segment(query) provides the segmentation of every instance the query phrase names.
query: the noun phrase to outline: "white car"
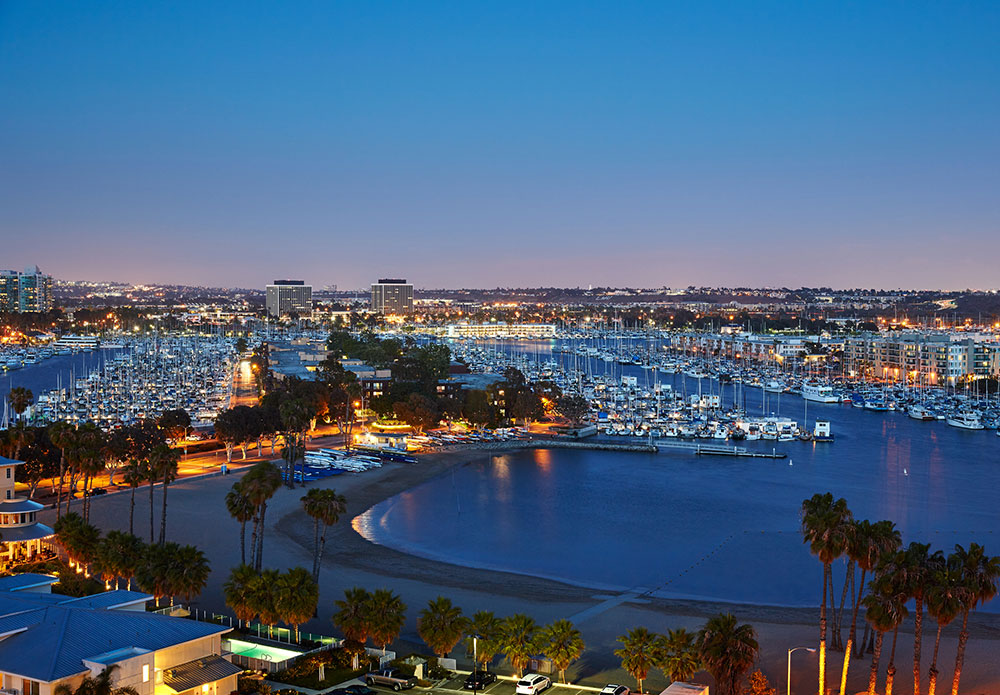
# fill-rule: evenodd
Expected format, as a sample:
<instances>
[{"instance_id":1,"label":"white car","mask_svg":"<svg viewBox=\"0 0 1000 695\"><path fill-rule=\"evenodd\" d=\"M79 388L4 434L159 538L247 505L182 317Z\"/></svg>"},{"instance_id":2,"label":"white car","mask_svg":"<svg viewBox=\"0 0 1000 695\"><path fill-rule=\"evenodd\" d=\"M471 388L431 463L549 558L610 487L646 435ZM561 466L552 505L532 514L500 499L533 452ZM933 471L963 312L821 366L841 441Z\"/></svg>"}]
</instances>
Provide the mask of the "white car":
<instances>
[{"instance_id":1,"label":"white car","mask_svg":"<svg viewBox=\"0 0 1000 695\"><path fill-rule=\"evenodd\" d=\"M600 695L631 695L630 687L616 684L607 684L602 690Z\"/></svg>"},{"instance_id":2,"label":"white car","mask_svg":"<svg viewBox=\"0 0 1000 695\"><path fill-rule=\"evenodd\" d=\"M534 673L528 673L516 683L516 695L537 695L551 686L551 681L548 677Z\"/></svg>"}]
</instances>

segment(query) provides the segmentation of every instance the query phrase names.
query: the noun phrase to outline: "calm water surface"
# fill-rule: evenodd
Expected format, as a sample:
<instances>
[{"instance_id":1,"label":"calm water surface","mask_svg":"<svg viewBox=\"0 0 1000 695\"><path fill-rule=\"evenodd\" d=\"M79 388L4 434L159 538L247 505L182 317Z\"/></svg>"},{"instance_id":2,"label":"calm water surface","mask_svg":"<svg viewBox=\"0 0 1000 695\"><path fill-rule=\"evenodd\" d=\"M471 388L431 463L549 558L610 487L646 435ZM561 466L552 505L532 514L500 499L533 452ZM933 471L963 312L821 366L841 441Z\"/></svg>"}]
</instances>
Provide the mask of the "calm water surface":
<instances>
[{"instance_id":1,"label":"calm water surface","mask_svg":"<svg viewBox=\"0 0 1000 695\"><path fill-rule=\"evenodd\" d=\"M818 416L832 421L835 443L746 442L747 448L769 450L776 445L790 456L785 460L696 457L687 453L643 454L562 450L525 451L503 456L471 453L469 463L376 505L358 519L357 528L371 540L406 552L459 565L529 574L600 589L643 589L660 595L776 605L816 605L820 599L821 566L809 553L799 534L799 508L804 498L825 490L846 498L857 518L894 520L907 543L916 539L948 552L958 543L981 542L990 553L1000 555L1000 439L993 431L965 432L938 422L918 422L901 413L872 413L845 405L808 404L809 426ZM767 409L803 421L804 400L786 395L768 402ZM761 391L747 389L747 406L761 411ZM666 378L680 389L685 387L681 376ZM984 609L1000 613L1000 602L994 601ZM697 383L687 378L687 391L697 393ZM733 386L726 386L726 400L732 402Z\"/></svg>"}]
</instances>

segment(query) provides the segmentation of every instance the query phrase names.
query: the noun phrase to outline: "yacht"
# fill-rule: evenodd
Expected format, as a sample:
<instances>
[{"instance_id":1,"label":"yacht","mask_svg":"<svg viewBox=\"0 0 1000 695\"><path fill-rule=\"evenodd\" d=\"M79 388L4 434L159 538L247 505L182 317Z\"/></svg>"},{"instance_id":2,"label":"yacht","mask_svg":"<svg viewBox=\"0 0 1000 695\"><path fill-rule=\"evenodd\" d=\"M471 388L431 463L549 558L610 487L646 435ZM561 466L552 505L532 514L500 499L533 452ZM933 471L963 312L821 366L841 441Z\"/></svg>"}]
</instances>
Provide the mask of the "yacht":
<instances>
[{"instance_id":1,"label":"yacht","mask_svg":"<svg viewBox=\"0 0 1000 695\"><path fill-rule=\"evenodd\" d=\"M932 421L938 418L933 411L921 405L914 405L909 408L908 414L910 418L923 421Z\"/></svg>"},{"instance_id":2,"label":"yacht","mask_svg":"<svg viewBox=\"0 0 1000 695\"><path fill-rule=\"evenodd\" d=\"M978 415L972 412L965 411L957 413L946 419L946 424L959 428L973 430L981 430L986 428Z\"/></svg>"},{"instance_id":3,"label":"yacht","mask_svg":"<svg viewBox=\"0 0 1000 695\"><path fill-rule=\"evenodd\" d=\"M807 382L802 384L802 396L805 400L826 403L837 403L840 399L834 392L832 387L814 382Z\"/></svg>"}]
</instances>

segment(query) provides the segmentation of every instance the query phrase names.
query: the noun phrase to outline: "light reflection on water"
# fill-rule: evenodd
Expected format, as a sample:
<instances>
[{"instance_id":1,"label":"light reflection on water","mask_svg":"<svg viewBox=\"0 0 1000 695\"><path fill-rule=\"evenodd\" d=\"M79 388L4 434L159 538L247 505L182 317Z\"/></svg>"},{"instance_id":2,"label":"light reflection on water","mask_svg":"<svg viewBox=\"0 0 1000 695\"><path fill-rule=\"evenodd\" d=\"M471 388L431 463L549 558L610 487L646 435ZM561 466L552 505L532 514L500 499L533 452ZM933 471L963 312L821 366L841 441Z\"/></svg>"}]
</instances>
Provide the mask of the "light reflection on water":
<instances>
[{"instance_id":1,"label":"light reflection on water","mask_svg":"<svg viewBox=\"0 0 1000 695\"><path fill-rule=\"evenodd\" d=\"M784 460L696 457L683 453L653 455L571 450L535 450L474 460L376 506L355 522L355 529L372 540L411 553L458 564L530 574L597 588L648 588L662 594L781 605L814 605L822 568L809 554L799 535L799 506L805 497L828 490L847 499L857 518L892 519L900 527L905 541L921 540L949 553L956 543L982 542L991 554L1000 554L1000 516L996 512L995 490L1000 486L1000 439L991 433L961 431L939 423L916 422L899 413L876 414L839 405L809 407L832 420L838 440L832 444L791 442L781 446L790 456ZM753 442L747 447L770 451L775 443ZM1000 612L1000 601L985 609Z\"/></svg>"}]
</instances>

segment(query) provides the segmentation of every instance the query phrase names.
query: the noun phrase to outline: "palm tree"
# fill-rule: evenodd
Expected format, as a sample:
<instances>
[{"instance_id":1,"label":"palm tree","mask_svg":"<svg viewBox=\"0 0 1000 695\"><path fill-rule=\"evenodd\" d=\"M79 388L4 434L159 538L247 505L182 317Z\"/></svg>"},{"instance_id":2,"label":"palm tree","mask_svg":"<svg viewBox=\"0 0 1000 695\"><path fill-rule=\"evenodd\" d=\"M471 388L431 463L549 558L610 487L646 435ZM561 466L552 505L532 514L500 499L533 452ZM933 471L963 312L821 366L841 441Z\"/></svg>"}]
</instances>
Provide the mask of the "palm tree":
<instances>
[{"instance_id":1,"label":"palm tree","mask_svg":"<svg viewBox=\"0 0 1000 695\"><path fill-rule=\"evenodd\" d=\"M937 660L942 630L962 611L963 600L962 572L958 559L952 556L946 564L935 571L930 578L926 591L927 613L936 620L937 627L928 684L928 695L935 695L938 674Z\"/></svg>"},{"instance_id":2,"label":"palm tree","mask_svg":"<svg viewBox=\"0 0 1000 695\"><path fill-rule=\"evenodd\" d=\"M896 552L901 545L901 536L893 522L885 520L874 523L864 520L855 524L853 532L850 536L847 551L861 570L861 576L857 592L852 591L852 613L848 639L845 650L840 692L846 692L850 659L862 657L863 647L855 654L851 652L856 644L857 619L866 584L867 574L874 572L881 558ZM852 583L854 578L852 571Z\"/></svg>"},{"instance_id":3,"label":"palm tree","mask_svg":"<svg viewBox=\"0 0 1000 695\"><path fill-rule=\"evenodd\" d=\"M163 444L156 447L150 452L149 460L150 468L156 472L151 476L160 480L162 484L162 506L159 542L162 546L166 541L167 491L170 483L177 478L178 464L180 460L180 453L167 445Z\"/></svg>"},{"instance_id":4,"label":"palm tree","mask_svg":"<svg viewBox=\"0 0 1000 695\"><path fill-rule=\"evenodd\" d=\"M960 679L964 661L964 655L968 637L968 618L970 611L996 596L998 588L997 583L1000 576L1000 558L987 556L983 547L975 543L971 543L967 552L960 544L955 546L952 563L961 570L963 590L962 625L959 638L952 689L952 695L958 695Z\"/></svg>"},{"instance_id":5,"label":"palm tree","mask_svg":"<svg viewBox=\"0 0 1000 695\"><path fill-rule=\"evenodd\" d=\"M843 498L835 500L831 493L818 494L802 502L802 531L805 543L809 543L811 552L816 555L823 565L823 591L820 615L819 682L819 695L825 695L826 638L827 634L827 589L829 584L831 604L833 600L831 564L846 550L848 525L852 518L846 502Z\"/></svg>"},{"instance_id":6,"label":"palm tree","mask_svg":"<svg viewBox=\"0 0 1000 695\"><path fill-rule=\"evenodd\" d=\"M907 615L903 596L891 584L893 580L900 581L890 576L872 579L868 593L863 600L866 620L870 623L876 635L874 653L869 678L868 695L875 695L877 682L879 663L884 635L887 631L896 629Z\"/></svg>"},{"instance_id":7,"label":"palm tree","mask_svg":"<svg viewBox=\"0 0 1000 695\"><path fill-rule=\"evenodd\" d=\"M231 490L227 494L225 500L227 510L232 517L237 520L240 524L241 564L246 565L245 531L247 522L253 518L255 510L254 506L249 497L244 493L240 480L233 485Z\"/></svg>"},{"instance_id":8,"label":"palm tree","mask_svg":"<svg viewBox=\"0 0 1000 695\"><path fill-rule=\"evenodd\" d=\"M484 669L495 659L496 655L502 651L502 622L496 617L492 611L478 611L472 618L469 627L470 636L467 642L469 652L474 652L478 666ZM472 641L474 636L476 640L476 645Z\"/></svg>"},{"instance_id":9,"label":"palm tree","mask_svg":"<svg viewBox=\"0 0 1000 695\"><path fill-rule=\"evenodd\" d=\"M66 467L66 448L70 445L75 432L74 428L68 423L60 421L49 424L47 428L50 441L60 450L60 459L59 478L57 496L57 518L61 517L62 507L62 498Z\"/></svg>"},{"instance_id":10,"label":"palm tree","mask_svg":"<svg viewBox=\"0 0 1000 695\"><path fill-rule=\"evenodd\" d=\"M173 555L181 547L175 543L162 544L151 544L147 545L142 564L136 572L136 578L140 589L154 595L157 607L163 597L172 595L171 577L173 570Z\"/></svg>"},{"instance_id":11,"label":"palm tree","mask_svg":"<svg viewBox=\"0 0 1000 695\"><path fill-rule=\"evenodd\" d=\"M130 686L112 687L111 678L115 670L119 668L116 663L105 667L95 678L86 674L75 690L65 683L58 685L53 691L54 695L138 695L138 691Z\"/></svg>"},{"instance_id":12,"label":"palm tree","mask_svg":"<svg viewBox=\"0 0 1000 695\"><path fill-rule=\"evenodd\" d=\"M280 571L273 569L265 569L259 573L258 579L252 585L254 590L251 595L251 604L255 612L259 615L261 622L268 626L268 636L271 637L274 626L282 617L278 603L276 588L281 576Z\"/></svg>"},{"instance_id":13,"label":"palm tree","mask_svg":"<svg viewBox=\"0 0 1000 695\"><path fill-rule=\"evenodd\" d=\"M346 500L344 496L338 494L332 489L322 489L312 488L301 499L306 514L313 519L314 529L314 552L313 577L318 582L327 529L337 523L340 517L346 510ZM322 524L322 533L319 531Z\"/></svg>"},{"instance_id":14,"label":"palm tree","mask_svg":"<svg viewBox=\"0 0 1000 695\"><path fill-rule=\"evenodd\" d=\"M85 567L94 561L97 554L100 537L100 533L97 528L84 521L80 515L71 512L66 514L55 523L54 528L57 540L66 552L71 562L79 566Z\"/></svg>"},{"instance_id":15,"label":"palm tree","mask_svg":"<svg viewBox=\"0 0 1000 695\"><path fill-rule=\"evenodd\" d=\"M315 613L317 608L319 592L317 584L309 572L301 567L295 567L280 576L274 587L276 608L283 621L293 627L296 643L299 638L299 626L310 619Z\"/></svg>"},{"instance_id":16,"label":"palm tree","mask_svg":"<svg viewBox=\"0 0 1000 695\"><path fill-rule=\"evenodd\" d=\"M700 650L696 640L696 635L683 628L669 631L664 642L658 665L667 675L671 681L689 681L703 667Z\"/></svg>"},{"instance_id":17,"label":"palm tree","mask_svg":"<svg viewBox=\"0 0 1000 695\"><path fill-rule=\"evenodd\" d=\"M658 653L662 647L660 637L642 626L631 630L625 635L619 636L618 640L624 646L613 653L621 659L622 667L637 680L639 692L642 693L642 685L650 669L656 665Z\"/></svg>"},{"instance_id":18,"label":"palm tree","mask_svg":"<svg viewBox=\"0 0 1000 695\"><path fill-rule=\"evenodd\" d=\"M135 497L137 488L146 481L149 475L149 468L148 461L141 459L135 459L130 461L124 468L123 473L123 480L130 488L129 534L134 534L134 519Z\"/></svg>"},{"instance_id":19,"label":"palm tree","mask_svg":"<svg viewBox=\"0 0 1000 695\"><path fill-rule=\"evenodd\" d=\"M739 624L734 614L720 614L709 619L699 633L696 641L700 647L702 663L715 680L719 695L738 695L743 679L759 655L759 646L753 626L746 624Z\"/></svg>"},{"instance_id":20,"label":"palm tree","mask_svg":"<svg viewBox=\"0 0 1000 695\"><path fill-rule=\"evenodd\" d=\"M454 605L451 600L441 596L428 602L427 608L422 610L418 618L418 634L438 657L446 657L460 640L465 632L467 621L463 616L461 608Z\"/></svg>"},{"instance_id":21,"label":"palm tree","mask_svg":"<svg viewBox=\"0 0 1000 695\"><path fill-rule=\"evenodd\" d=\"M245 564L241 564L231 570L229 577L222 587L226 604L234 611L238 620L248 624L257 615L253 598L254 594L257 590L255 583L259 580L259 576L253 568Z\"/></svg>"},{"instance_id":22,"label":"palm tree","mask_svg":"<svg viewBox=\"0 0 1000 695\"><path fill-rule=\"evenodd\" d=\"M279 469L269 462L265 461L253 466L244 477L242 481L243 490L257 511L255 515L251 546L251 563L259 572L262 566L264 524L268 500L273 496L282 483L281 473Z\"/></svg>"},{"instance_id":23,"label":"palm tree","mask_svg":"<svg viewBox=\"0 0 1000 695\"><path fill-rule=\"evenodd\" d=\"M532 618L524 614L515 614L505 619L501 626L501 647L519 677L523 674L524 669L537 652L537 632L538 626Z\"/></svg>"},{"instance_id":24,"label":"palm tree","mask_svg":"<svg viewBox=\"0 0 1000 695\"><path fill-rule=\"evenodd\" d=\"M552 661L559 674L561 682L565 683L565 670L580 657L585 648L581 633L569 620L559 619L543 629L539 637L538 646L542 653Z\"/></svg>"},{"instance_id":25,"label":"palm tree","mask_svg":"<svg viewBox=\"0 0 1000 695\"><path fill-rule=\"evenodd\" d=\"M344 635L347 641L352 642L363 647L367 641L371 626L370 617L371 613L369 607L371 599L371 594L363 588L357 587L345 590L345 599L334 602L338 609L332 616L333 623ZM354 650L352 669L358 669L358 652Z\"/></svg>"},{"instance_id":26,"label":"palm tree","mask_svg":"<svg viewBox=\"0 0 1000 695\"><path fill-rule=\"evenodd\" d=\"M384 655L388 645L397 639L405 623L405 616L406 606L398 595L387 589L377 589L372 594L368 606L369 610L370 636L377 646L381 646Z\"/></svg>"},{"instance_id":27,"label":"palm tree","mask_svg":"<svg viewBox=\"0 0 1000 695\"><path fill-rule=\"evenodd\" d=\"M186 545L178 548L174 554L170 573L169 582L171 589L170 594L179 596L189 602L202 591L206 584L210 571L210 566L203 552L191 545Z\"/></svg>"},{"instance_id":28,"label":"palm tree","mask_svg":"<svg viewBox=\"0 0 1000 695\"><path fill-rule=\"evenodd\" d=\"M894 561L899 581L908 597L914 599L914 663L913 667L914 695L920 695L921 676L920 671L923 606L924 595L931 575L942 566L944 559L940 551L930 554L930 545L913 542L898 554Z\"/></svg>"},{"instance_id":29,"label":"palm tree","mask_svg":"<svg viewBox=\"0 0 1000 695\"><path fill-rule=\"evenodd\" d=\"M117 588L119 578L126 578L129 582L134 574L136 565L141 561L142 554L144 547L140 540L134 536L118 530L112 530L100 541L97 553L97 562L101 569L102 578L107 582L114 580Z\"/></svg>"},{"instance_id":30,"label":"palm tree","mask_svg":"<svg viewBox=\"0 0 1000 695\"><path fill-rule=\"evenodd\" d=\"M24 387L14 387L9 390L7 397L9 403L16 416L17 421L20 422L22 415L27 409L33 403L34 399L32 391ZM19 447L16 455L19 456Z\"/></svg>"}]
</instances>

